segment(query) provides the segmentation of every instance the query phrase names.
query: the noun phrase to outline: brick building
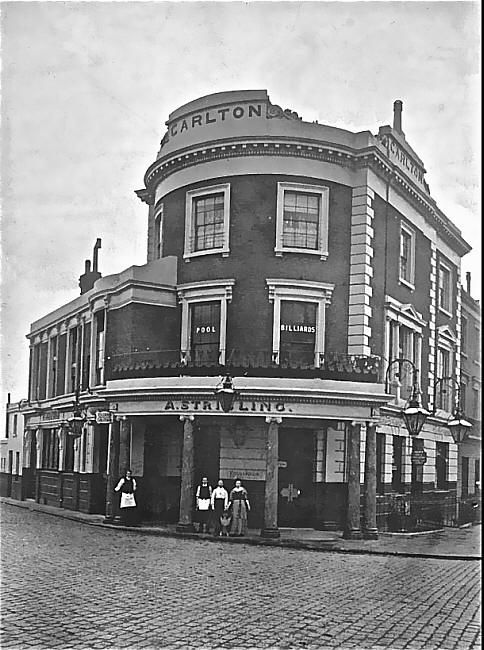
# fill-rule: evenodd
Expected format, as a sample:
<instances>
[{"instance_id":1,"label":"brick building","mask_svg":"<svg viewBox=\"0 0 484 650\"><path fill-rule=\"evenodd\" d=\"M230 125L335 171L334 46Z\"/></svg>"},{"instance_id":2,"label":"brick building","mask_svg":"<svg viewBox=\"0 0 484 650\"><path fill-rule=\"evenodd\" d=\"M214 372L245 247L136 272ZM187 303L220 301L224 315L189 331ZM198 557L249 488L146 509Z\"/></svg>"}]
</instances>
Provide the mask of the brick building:
<instances>
[{"instance_id":1,"label":"brick building","mask_svg":"<svg viewBox=\"0 0 484 650\"><path fill-rule=\"evenodd\" d=\"M137 478L144 519L178 522L183 529L191 526L194 487L203 473L214 483L220 476L228 486L239 476L252 497L251 523L268 535L277 535L278 525L344 529L348 536L374 536L393 512L396 495L414 494L413 508L421 519L429 509L451 519L457 482L457 449L446 425L454 403L453 389L442 391L437 379L461 375L461 293L460 260L471 248L429 194L424 165L408 143L402 128L402 102L395 102L393 126L381 126L376 135L305 122L295 113L272 104L266 91L233 91L204 96L170 113L157 159L147 170L139 197L148 207L147 264L102 278L98 270L96 243L92 271L89 261L81 278L81 296L32 324L28 337L31 348L29 407L25 414L24 496L64 507L113 515L112 483L128 464ZM412 367L417 370L424 405L432 412L418 438L411 440L400 415L416 379ZM237 393L231 412L223 412L214 392L227 372ZM84 418L80 437L71 435L67 424L80 408ZM389 367L392 361L403 358L412 363ZM417 464L415 450L425 462Z\"/></svg>"}]
</instances>

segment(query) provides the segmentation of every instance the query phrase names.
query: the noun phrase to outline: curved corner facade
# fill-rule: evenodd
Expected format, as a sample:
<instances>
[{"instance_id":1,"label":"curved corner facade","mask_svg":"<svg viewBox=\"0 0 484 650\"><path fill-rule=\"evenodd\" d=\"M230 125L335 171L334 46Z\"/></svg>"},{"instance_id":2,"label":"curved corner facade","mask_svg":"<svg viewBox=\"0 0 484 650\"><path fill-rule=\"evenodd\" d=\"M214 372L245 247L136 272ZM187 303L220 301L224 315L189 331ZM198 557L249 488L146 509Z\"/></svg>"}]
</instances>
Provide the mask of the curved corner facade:
<instances>
[{"instance_id":1,"label":"curved corner facade","mask_svg":"<svg viewBox=\"0 0 484 650\"><path fill-rule=\"evenodd\" d=\"M400 126L358 133L303 121L294 111L272 104L265 90L218 93L191 102L170 113L157 158L149 167L137 196L149 206L147 264L95 282L89 292L31 326L30 402L36 406L26 416L26 461L35 498L58 499L61 477L89 497L79 508L109 510L111 480L129 464L138 480L144 517L191 526L195 485L203 474L211 481L242 479L252 498L251 525L275 536L279 525L345 529L347 536L373 535L382 526L396 496L414 492L439 501L443 515L448 516L457 481L457 450L444 424L452 403L435 395L436 378L460 373L460 258L470 249L456 228L438 208L429 191L423 163L408 144ZM404 356L419 369L424 400L430 408L438 397L438 409L418 441L409 439L398 414L412 387L406 372L390 376L393 394L385 392L384 378L389 362ZM77 388L88 415L81 437L71 441L62 431ZM230 413L223 412L213 392L226 373L233 379L237 397ZM360 489L365 491L364 529L360 528ZM415 463L417 449L425 451L425 463Z\"/></svg>"}]
</instances>

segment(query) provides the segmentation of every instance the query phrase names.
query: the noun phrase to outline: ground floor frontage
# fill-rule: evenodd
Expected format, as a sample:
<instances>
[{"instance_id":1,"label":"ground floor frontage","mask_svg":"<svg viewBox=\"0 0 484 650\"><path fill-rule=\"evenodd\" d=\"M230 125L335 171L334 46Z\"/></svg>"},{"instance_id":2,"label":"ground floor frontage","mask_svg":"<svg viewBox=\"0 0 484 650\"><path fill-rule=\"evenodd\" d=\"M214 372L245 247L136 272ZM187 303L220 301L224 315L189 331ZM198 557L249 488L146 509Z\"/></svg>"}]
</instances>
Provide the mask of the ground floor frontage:
<instances>
[{"instance_id":1,"label":"ground floor frontage","mask_svg":"<svg viewBox=\"0 0 484 650\"><path fill-rule=\"evenodd\" d=\"M47 505L105 515L108 520L119 516L119 503L113 488L128 467L136 478L139 515L143 521L177 524L181 530L192 530L195 515L195 493L202 476L207 476L212 487L221 479L229 492L239 478L248 492L251 505L249 528L258 528L267 537L278 537L280 527L342 530L348 538L362 537L375 538L380 530L410 530L422 525L458 525L458 450L445 426L437 420L428 422L418 438L410 438L396 409L386 406L388 399L378 387L344 383L335 381L311 393L312 385L292 387L252 388L225 414L211 394L197 386L152 387L131 379L131 385L113 381L102 400L97 395L86 408L86 419L79 436L72 436L64 426L69 414L61 409L50 409L26 415L22 470L15 483L17 492L3 495L32 500Z\"/></svg>"}]
</instances>

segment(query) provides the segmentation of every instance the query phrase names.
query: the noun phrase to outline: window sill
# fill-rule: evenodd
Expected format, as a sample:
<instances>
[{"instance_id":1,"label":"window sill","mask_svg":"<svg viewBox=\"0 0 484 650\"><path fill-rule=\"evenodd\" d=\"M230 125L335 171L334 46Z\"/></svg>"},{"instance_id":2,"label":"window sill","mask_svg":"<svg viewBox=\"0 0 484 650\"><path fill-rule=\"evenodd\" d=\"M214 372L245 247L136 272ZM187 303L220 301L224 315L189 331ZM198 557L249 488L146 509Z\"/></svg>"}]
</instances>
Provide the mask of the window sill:
<instances>
[{"instance_id":1,"label":"window sill","mask_svg":"<svg viewBox=\"0 0 484 650\"><path fill-rule=\"evenodd\" d=\"M439 307L439 312L440 312L447 316L451 318L453 318L453 314L451 312L444 308L440 306Z\"/></svg>"},{"instance_id":2,"label":"window sill","mask_svg":"<svg viewBox=\"0 0 484 650\"><path fill-rule=\"evenodd\" d=\"M186 262L190 262L191 258L200 257L208 255L220 255L223 257L228 257L230 253L230 249L222 248L217 249L212 249L194 252L188 253L184 253L183 257Z\"/></svg>"},{"instance_id":3,"label":"window sill","mask_svg":"<svg viewBox=\"0 0 484 650\"><path fill-rule=\"evenodd\" d=\"M415 285L412 283L402 278L399 278L399 284L404 286L413 292L414 290L415 292Z\"/></svg>"},{"instance_id":4,"label":"window sill","mask_svg":"<svg viewBox=\"0 0 484 650\"><path fill-rule=\"evenodd\" d=\"M289 253L293 254L294 253L298 254L311 255L315 255L319 256L321 260L326 260L328 256L328 253L322 250L318 250L297 248L276 248L274 249L276 257L283 257L284 254Z\"/></svg>"}]
</instances>

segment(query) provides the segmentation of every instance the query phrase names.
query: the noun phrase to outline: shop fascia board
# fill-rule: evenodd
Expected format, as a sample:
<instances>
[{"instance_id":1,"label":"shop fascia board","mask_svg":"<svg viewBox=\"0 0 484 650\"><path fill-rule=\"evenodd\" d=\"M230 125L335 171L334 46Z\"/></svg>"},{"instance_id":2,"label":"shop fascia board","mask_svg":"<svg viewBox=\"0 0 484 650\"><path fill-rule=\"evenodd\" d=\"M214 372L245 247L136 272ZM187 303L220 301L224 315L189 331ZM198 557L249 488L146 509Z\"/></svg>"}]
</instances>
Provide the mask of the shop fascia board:
<instances>
[{"instance_id":1,"label":"shop fascia board","mask_svg":"<svg viewBox=\"0 0 484 650\"><path fill-rule=\"evenodd\" d=\"M260 378L236 378L234 380L236 391L247 399L260 397L271 398L291 397L293 399L321 399L342 400L353 403L366 402L371 402L381 407L394 399L392 395L385 394L383 385L377 383L355 382L343 382L324 380L273 379L266 381ZM108 381L105 389L101 389L100 393L108 400L118 398L171 394L178 392L182 394L197 394L201 393L213 396L214 389L218 382L217 377L209 377L203 378L193 377L154 378L125 379Z\"/></svg>"}]
</instances>

